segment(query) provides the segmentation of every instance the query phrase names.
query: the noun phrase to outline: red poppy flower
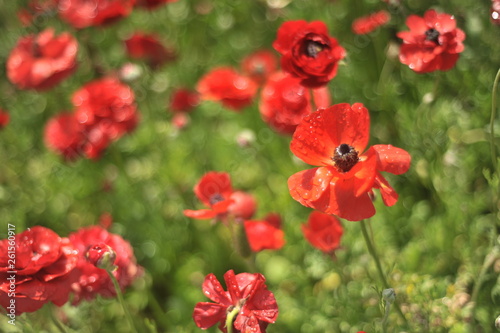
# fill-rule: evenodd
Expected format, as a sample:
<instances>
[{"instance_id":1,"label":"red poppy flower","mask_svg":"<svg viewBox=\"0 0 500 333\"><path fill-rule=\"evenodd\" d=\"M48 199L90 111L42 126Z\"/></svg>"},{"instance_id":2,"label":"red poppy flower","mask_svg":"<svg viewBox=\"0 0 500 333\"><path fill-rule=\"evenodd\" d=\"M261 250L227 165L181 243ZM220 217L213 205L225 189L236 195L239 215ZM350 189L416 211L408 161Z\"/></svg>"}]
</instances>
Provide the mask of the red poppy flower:
<instances>
[{"instance_id":1,"label":"red poppy flower","mask_svg":"<svg viewBox=\"0 0 500 333\"><path fill-rule=\"evenodd\" d=\"M150 9L150 10L155 9L160 6L165 4L172 3L177 1L179 0L137 0L136 3L136 7L141 7L145 8Z\"/></svg>"},{"instance_id":2,"label":"red poppy flower","mask_svg":"<svg viewBox=\"0 0 500 333\"><path fill-rule=\"evenodd\" d=\"M58 0L58 10L60 18L76 28L83 28L91 26L98 26L108 24L127 16L131 13L135 0Z\"/></svg>"},{"instance_id":3,"label":"red poppy flower","mask_svg":"<svg viewBox=\"0 0 500 333\"><path fill-rule=\"evenodd\" d=\"M405 150L388 145L375 145L363 153L369 140L369 131L370 121L368 111L360 102L352 105L345 103L335 105L329 108L319 110L304 118L295 131L290 147L293 153L305 162L319 167L299 172L291 176L288 181L288 185L291 196L305 206L318 210L327 214L334 214L351 221L356 221L371 217L376 212L370 197L373 188L379 189L385 204L391 206L397 202L398 195L382 175L381 171L397 174L405 173L409 168L411 157Z\"/></svg>"},{"instance_id":4,"label":"red poppy flower","mask_svg":"<svg viewBox=\"0 0 500 333\"><path fill-rule=\"evenodd\" d=\"M11 293L15 293L15 313L18 315L25 312L32 312L38 310L46 303L51 302L58 306L62 305L67 302L71 289L71 284L77 280L78 276L75 270L78 258L74 248L67 238L61 238L51 230L40 226L36 226L16 235L9 235L8 239L0 240L0 305L6 309L11 303ZM10 260L10 253L15 253L15 260Z\"/></svg>"},{"instance_id":5,"label":"red poppy flower","mask_svg":"<svg viewBox=\"0 0 500 333\"><path fill-rule=\"evenodd\" d=\"M10 119L10 114L5 111L1 109L0 110L0 129L3 129L9 123Z\"/></svg>"},{"instance_id":6,"label":"red poppy flower","mask_svg":"<svg viewBox=\"0 0 500 333\"><path fill-rule=\"evenodd\" d=\"M63 33L58 36L54 36L54 30L49 28L36 35L29 35L21 38L11 52L7 60L7 78L20 89L48 90L69 76L76 69L76 58L78 47L77 40L68 33Z\"/></svg>"},{"instance_id":7,"label":"red poppy flower","mask_svg":"<svg viewBox=\"0 0 500 333\"><path fill-rule=\"evenodd\" d=\"M448 14L442 13L438 14L435 10L428 10L423 17L411 15L406 19L406 24L411 30L400 32L396 35L403 40L400 50L399 58L402 63L408 66L417 73L424 73L439 70L443 71L451 69L457 61L460 53L465 49L462 43L465 38L465 33L460 29L456 27L456 22L453 16Z\"/></svg>"},{"instance_id":8,"label":"red poppy flower","mask_svg":"<svg viewBox=\"0 0 500 333\"><path fill-rule=\"evenodd\" d=\"M87 84L74 93L72 101L76 109L75 116L77 120L84 128L86 139L83 149L86 156L93 159L99 158L103 151L109 144L109 143L118 139L126 133L130 132L136 127L138 120L138 115L133 92L129 86L124 84L113 78L105 78L93 81Z\"/></svg>"},{"instance_id":9,"label":"red poppy flower","mask_svg":"<svg viewBox=\"0 0 500 333\"><path fill-rule=\"evenodd\" d=\"M282 24L277 33L277 39L273 42L273 47L282 55L281 64L283 70L301 79L301 83L305 86L314 88L326 85L337 74L338 62L345 57L345 52L344 48L340 46L335 38L329 36L327 27L322 21L316 21L309 23L300 19L299 21L289 21Z\"/></svg>"},{"instance_id":10,"label":"red poppy flower","mask_svg":"<svg viewBox=\"0 0 500 333\"><path fill-rule=\"evenodd\" d=\"M67 160L72 160L79 156L82 150L85 139L85 136L83 130L83 126L78 122L73 114L63 113L52 117L45 127L44 138L45 143L48 148L63 156Z\"/></svg>"},{"instance_id":11,"label":"red poppy flower","mask_svg":"<svg viewBox=\"0 0 500 333\"><path fill-rule=\"evenodd\" d=\"M221 67L212 70L200 79L197 86L197 90L200 94L203 100L211 100L221 102L224 106L233 110L238 111L251 104L258 87L256 83L248 77L238 74L234 69L226 67Z\"/></svg>"},{"instance_id":12,"label":"red poppy flower","mask_svg":"<svg viewBox=\"0 0 500 333\"><path fill-rule=\"evenodd\" d=\"M391 18L389 12L382 10L371 14L367 16L361 17L355 20L352 24L352 29L355 34L367 34L373 31L380 26L387 24Z\"/></svg>"},{"instance_id":13,"label":"red poppy flower","mask_svg":"<svg viewBox=\"0 0 500 333\"><path fill-rule=\"evenodd\" d=\"M259 110L264 121L270 125L276 131L283 134L293 134L295 129L302 119L312 111L311 107L309 90L301 84L301 80L285 73L281 72L277 72L272 75L265 84L261 92L261 97L259 105Z\"/></svg>"},{"instance_id":14,"label":"red poppy flower","mask_svg":"<svg viewBox=\"0 0 500 333\"><path fill-rule=\"evenodd\" d=\"M282 248L285 243L283 230L281 230L281 219L279 214L270 214L262 220L248 220L244 222L244 226L249 245L252 251L257 252L266 249L276 250Z\"/></svg>"},{"instance_id":15,"label":"red poppy flower","mask_svg":"<svg viewBox=\"0 0 500 333\"><path fill-rule=\"evenodd\" d=\"M313 211L310 215L307 223L301 226L303 234L312 246L326 253L331 253L339 247L341 238L343 233L343 228L339 220L333 216L316 211Z\"/></svg>"},{"instance_id":16,"label":"red poppy flower","mask_svg":"<svg viewBox=\"0 0 500 333\"><path fill-rule=\"evenodd\" d=\"M259 50L245 57L242 62L242 69L243 73L251 78L259 84L262 84L269 76L272 73L276 70L278 65L276 56L273 52L266 50Z\"/></svg>"},{"instance_id":17,"label":"red poppy flower","mask_svg":"<svg viewBox=\"0 0 500 333\"><path fill-rule=\"evenodd\" d=\"M105 270L97 267L91 262L87 261L87 252L97 244L102 248L110 248L116 253L116 259L112 261L117 268L112 272L122 289L128 286L140 275L142 271L141 267L137 265L132 248L128 242L118 235L110 233L100 226L92 226L87 228L83 228L69 235L70 240L79 253L77 266L80 276L78 281L72 284L72 288L75 295L73 300L73 304L78 304L82 299L89 300L95 298L98 294L104 297L114 297L116 293L112 282Z\"/></svg>"},{"instance_id":18,"label":"red poppy flower","mask_svg":"<svg viewBox=\"0 0 500 333\"><path fill-rule=\"evenodd\" d=\"M199 104L199 94L195 91L183 88L178 88L173 91L171 95L169 109L174 112L189 112L195 107Z\"/></svg>"},{"instance_id":19,"label":"red poppy flower","mask_svg":"<svg viewBox=\"0 0 500 333\"><path fill-rule=\"evenodd\" d=\"M173 60L176 58L175 52L171 49L167 49L159 40L155 35L142 33L134 33L131 37L124 41L129 57L136 59L145 59L152 68L157 68L164 64Z\"/></svg>"},{"instance_id":20,"label":"red poppy flower","mask_svg":"<svg viewBox=\"0 0 500 333\"><path fill-rule=\"evenodd\" d=\"M233 269L224 274L224 279L228 290L224 291L220 283L217 279L214 274L207 275L203 283L203 291L206 296L215 303L207 302L200 302L194 307L193 318L197 326L202 329L206 329L213 326L219 322L219 329L223 332L228 332L225 326L227 315L234 311L238 312L233 323L233 332L240 333L246 332L265 333L268 324L276 321L278 314L278 307L273 293L268 290L265 284L265 279L263 275L258 273L253 274L247 273L242 273L235 275Z\"/></svg>"}]
</instances>

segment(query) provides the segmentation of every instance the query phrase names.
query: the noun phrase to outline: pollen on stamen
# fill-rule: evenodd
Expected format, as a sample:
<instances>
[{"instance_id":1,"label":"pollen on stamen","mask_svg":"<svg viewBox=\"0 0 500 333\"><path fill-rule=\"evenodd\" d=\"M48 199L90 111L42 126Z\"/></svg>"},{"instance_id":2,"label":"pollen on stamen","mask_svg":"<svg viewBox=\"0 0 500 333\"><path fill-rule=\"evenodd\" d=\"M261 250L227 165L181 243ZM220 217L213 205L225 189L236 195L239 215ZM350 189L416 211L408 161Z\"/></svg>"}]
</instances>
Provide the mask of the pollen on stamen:
<instances>
[{"instance_id":1,"label":"pollen on stamen","mask_svg":"<svg viewBox=\"0 0 500 333\"><path fill-rule=\"evenodd\" d=\"M340 172L347 172L352 169L353 166L359 161L358 152L351 146L347 144L343 143L336 148L332 160L334 161L335 165Z\"/></svg>"}]
</instances>

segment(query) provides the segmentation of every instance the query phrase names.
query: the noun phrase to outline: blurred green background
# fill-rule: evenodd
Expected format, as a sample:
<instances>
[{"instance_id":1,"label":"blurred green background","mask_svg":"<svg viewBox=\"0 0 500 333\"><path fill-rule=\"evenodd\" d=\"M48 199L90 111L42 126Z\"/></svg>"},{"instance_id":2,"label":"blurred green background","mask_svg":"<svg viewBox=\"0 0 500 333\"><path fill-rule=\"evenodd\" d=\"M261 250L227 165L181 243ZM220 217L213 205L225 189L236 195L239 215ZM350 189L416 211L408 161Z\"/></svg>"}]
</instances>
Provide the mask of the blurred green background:
<instances>
[{"instance_id":1,"label":"blurred green background","mask_svg":"<svg viewBox=\"0 0 500 333\"><path fill-rule=\"evenodd\" d=\"M207 300L200 289L204 276L212 272L221 280L226 270L248 271L247 263L233 250L228 231L223 225L185 218L182 210L201 208L192 188L206 171L228 171L236 188L250 192L258 201L257 219L272 211L282 214L287 243L281 251L257 253L257 268L266 276L268 288L275 294L280 311L277 323L270 325L267 332L378 332L383 315L378 292L383 289L357 223L345 221L343 243L335 261L308 245L299 229L311 211L290 198L286 182L291 174L309 167L295 159L288 148L291 139L273 132L259 117L258 99L241 113L232 112L213 102L202 102L191 115L190 125L181 132L172 126L168 103L171 91L178 86L194 88L199 77L217 65L239 66L243 57L260 48L271 49L278 28L285 20L323 20L348 54L328 87L335 103L363 102L371 114L371 144L390 144L405 149L413 156L410 171L402 176L386 176L401 197L395 207L385 207L379 197L376 201L377 214L370 221L377 249L410 327L406 328L394 310L389 317L390 332L465 332L471 317L470 295L498 227L498 206L495 181L488 182L485 171L494 172L488 143L492 84L500 62L500 28L489 21L490 0L403 1L400 7L390 7L382 1L270 0L180 0L151 11L137 9L128 17L108 27L75 30L51 12L38 18L33 26L23 28L15 14L29 2L0 0L0 107L10 111L11 123L0 132L0 226L0 238L6 238L8 223L15 224L18 232L35 225L48 226L63 236L84 226L96 224L102 212L111 212L114 222L111 231L121 235L132 244L139 264L145 268L145 276L128 289L125 295L134 317L150 322L160 332L200 332L191 318L195 303ZM71 111L71 93L96 77L89 60L88 48L96 50L93 60L108 72L114 72L129 61L122 41L134 31L155 32L179 53L178 60L154 71L138 60L143 75L131 83L142 118L136 131L112 144L99 161L81 159L69 164L46 148L42 139L46 120L62 111ZM38 32L49 26L71 33L80 41L79 70L47 93L17 90L6 78L4 63L19 37ZM466 32L465 48L455 68L447 72L417 74L398 62L396 32L406 30L405 19L410 14L422 15L429 8L455 15L459 27ZM66 304L59 312L47 306L39 312L20 316L16 328L6 324L5 316L0 318L0 330L23 333L23 320L29 319L39 333L57 331L45 314L54 310L71 329L80 332L126 332L128 327L116 300L100 299L74 307ZM500 312L500 285L497 281L500 260L489 267L476 303L476 332L493 332L495 319ZM350 30L354 18L382 9L390 11L392 18L389 24L368 35L356 36ZM235 139L244 129L255 133L255 143L242 149ZM112 191L103 191L104 182L112 182Z\"/></svg>"}]
</instances>

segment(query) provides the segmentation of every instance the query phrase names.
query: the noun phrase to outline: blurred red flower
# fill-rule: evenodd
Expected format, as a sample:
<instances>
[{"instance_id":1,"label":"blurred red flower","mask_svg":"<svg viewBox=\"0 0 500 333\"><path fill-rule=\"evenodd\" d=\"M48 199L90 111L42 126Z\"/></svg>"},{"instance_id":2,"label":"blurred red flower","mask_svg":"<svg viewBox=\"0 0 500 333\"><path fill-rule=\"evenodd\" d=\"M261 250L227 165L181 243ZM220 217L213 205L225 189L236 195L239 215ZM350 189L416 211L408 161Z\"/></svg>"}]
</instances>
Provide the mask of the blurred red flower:
<instances>
[{"instance_id":1,"label":"blurred red flower","mask_svg":"<svg viewBox=\"0 0 500 333\"><path fill-rule=\"evenodd\" d=\"M492 0L490 11L490 19L492 23L496 25L500 25L500 0Z\"/></svg>"},{"instance_id":2,"label":"blurred red flower","mask_svg":"<svg viewBox=\"0 0 500 333\"><path fill-rule=\"evenodd\" d=\"M319 167L299 172L291 176L288 181L288 185L291 196L305 206L318 210L327 214L334 214L351 221L356 221L371 217L376 212L370 197L373 188L379 189L385 204L390 207L397 202L398 195L381 174L382 171L398 174L405 173L409 168L411 159L410 155L402 149L387 145L375 145L363 153L369 141L369 132L370 120L368 111L360 102L352 105L345 103L319 110L305 117L294 133L290 147L293 153L305 162Z\"/></svg>"},{"instance_id":3,"label":"blurred red flower","mask_svg":"<svg viewBox=\"0 0 500 333\"><path fill-rule=\"evenodd\" d=\"M390 13L384 10L381 10L366 16L361 17L352 22L352 29L355 34L367 34L373 31L380 26L387 24L390 20Z\"/></svg>"},{"instance_id":4,"label":"blurred red flower","mask_svg":"<svg viewBox=\"0 0 500 333\"><path fill-rule=\"evenodd\" d=\"M10 116L8 112L7 112L2 109L0 109L0 129L3 129L8 124L10 120Z\"/></svg>"},{"instance_id":5,"label":"blurred red flower","mask_svg":"<svg viewBox=\"0 0 500 333\"><path fill-rule=\"evenodd\" d=\"M62 113L51 118L45 126L44 135L44 140L47 147L57 153L62 155L67 160L73 160L81 154L85 138L83 131L83 127L75 118L74 114L66 113Z\"/></svg>"},{"instance_id":6,"label":"blurred red flower","mask_svg":"<svg viewBox=\"0 0 500 333\"><path fill-rule=\"evenodd\" d=\"M403 40L400 50L399 58L402 63L408 66L417 73L424 73L439 70L443 71L451 69L457 61L460 53L465 49L462 43L465 38L465 33L460 29L456 27L456 22L453 16L445 13L438 13L434 10L428 10L423 17L411 15L406 19L406 24L411 30L400 32L396 35Z\"/></svg>"},{"instance_id":7,"label":"blurred red flower","mask_svg":"<svg viewBox=\"0 0 500 333\"><path fill-rule=\"evenodd\" d=\"M210 209L192 210L184 210L185 216L197 219L208 219L215 218L219 220L224 220L229 215L238 219L248 219L252 217L256 209L256 201L251 195L241 191L233 191L230 177L228 173L211 171L205 174L195 186L194 191L199 200L203 202Z\"/></svg>"},{"instance_id":8,"label":"blurred red flower","mask_svg":"<svg viewBox=\"0 0 500 333\"><path fill-rule=\"evenodd\" d=\"M165 4L172 3L177 1L179 0L137 0L136 3L136 7L141 7L145 8L150 9L150 10L155 9L160 6Z\"/></svg>"},{"instance_id":9,"label":"blurred red flower","mask_svg":"<svg viewBox=\"0 0 500 333\"><path fill-rule=\"evenodd\" d=\"M277 33L277 37L272 46L282 55L281 64L283 70L301 79L301 84L311 88L315 88L326 85L336 75L339 61L345 57L345 52L344 48L340 46L335 38L329 36L327 27L322 21L316 21L309 23L303 20L289 21L282 24Z\"/></svg>"},{"instance_id":10,"label":"blurred red flower","mask_svg":"<svg viewBox=\"0 0 500 333\"><path fill-rule=\"evenodd\" d=\"M69 235L70 241L79 252L77 268L80 275L79 280L72 284L72 288L75 295L72 301L73 304L77 304L82 300L90 300L96 297L98 294L108 298L117 296L112 282L105 269L97 268L95 264L87 260L87 251L97 244L104 248L110 248L115 252L116 256L114 263L117 267L113 273L122 289L130 285L136 278L142 274L142 268L136 264L136 260L132 248L128 242L118 235L110 233L105 229L99 226L90 226L92 227L83 228Z\"/></svg>"},{"instance_id":11,"label":"blurred red flower","mask_svg":"<svg viewBox=\"0 0 500 333\"><path fill-rule=\"evenodd\" d=\"M203 291L206 296L215 303L207 302L200 302L196 304L193 314L193 318L197 326L202 329L206 329L219 323L218 328L223 332L228 332L225 326L227 315L232 312L237 311L237 315L233 323L233 332L241 333L246 332L265 333L268 324L276 321L278 314L278 307L273 293L268 290L265 284L265 277L261 274L242 273L235 275L233 269L224 274L224 279L228 290L224 291L220 283L217 279L214 274L208 274L203 283Z\"/></svg>"},{"instance_id":12,"label":"blurred red flower","mask_svg":"<svg viewBox=\"0 0 500 333\"><path fill-rule=\"evenodd\" d=\"M106 25L129 15L132 11L135 0L58 0L58 10L60 18L74 27L79 29L91 26L95 26Z\"/></svg>"},{"instance_id":13,"label":"blurred red flower","mask_svg":"<svg viewBox=\"0 0 500 333\"><path fill-rule=\"evenodd\" d=\"M293 134L297 126L305 115L310 114L312 110L310 100L310 95L308 89L303 86L300 79L283 72L276 72L266 81L261 92L261 96L259 106L259 110L264 121L270 125L273 129L282 134Z\"/></svg>"},{"instance_id":14,"label":"blurred red flower","mask_svg":"<svg viewBox=\"0 0 500 333\"><path fill-rule=\"evenodd\" d=\"M195 91L183 88L178 88L173 91L171 95L170 100L169 109L174 112L189 112L195 107L199 104L199 98L200 100L199 94Z\"/></svg>"},{"instance_id":15,"label":"blurred red flower","mask_svg":"<svg viewBox=\"0 0 500 333\"><path fill-rule=\"evenodd\" d=\"M256 83L248 77L237 73L234 69L227 67L220 67L210 71L201 78L197 85L197 91L201 94L201 99L206 100L219 101L226 107L236 111L238 111L251 104L258 87Z\"/></svg>"},{"instance_id":16,"label":"blurred red flower","mask_svg":"<svg viewBox=\"0 0 500 333\"><path fill-rule=\"evenodd\" d=\"M10 81L20 89L48 90L69 76L76 69L76 57L78 49L77 40L68 33L63 33L58 36L54 36L54 30L49 28L36 35L29 35L21 38L11 52L7 60L7 76Z\"/></svg>"},{"instance_id":17,"label":"blurred red flower","mask_svg":"<svg viewBox=\"0 0 500 333\"><path fill-rule=\"evenodd\" d=\"M325 214L318 211L313 211L310 215L307 224L303 224L301 227L304 236L312 246L326 253L331 253L339 247L343 231L343 227L338 219L331 215Z\"/></svg>"},{"instance_id":18,"label":"blurred red flower","mask_svg":"<svg viewBox=\"0 0 500 333\"><path fill-rule=\"evenodd\" d=\"M125 40L126 49L129 57L136 59L143 59L147 61L150 67L157 68L168 62L173 61L176 57L175 51L167 48L159 41L158 37L152 34L147 34L138 32L140 33L135 33L129 38Z\"/></svg>"},{"instance_id":19,"label":"blurred red flower","mask_svg":"<svg viewBox=\"0 0 500 333\"><path fill-rule=\"evenodd\" d=\"M242 61L242 70L244 74L248 76L252 79L259 84L261 84L277 69L278 65L278 61L276 55L272 52L268 50L259 50L245 57Z\"/></svg>"},{"instance_id":20,"label":"blurred red flower","mask_svg":"<svg viewBox=\"0 0 500 333\"><path fill-rule=\"evenodd\" d=\"M75 249L68 239L59 237L54 231L40 226L36 226L16 235L9 235L8 239L0 240L0 305L6 309L11 304L11 300L15 299L15 311L17 315L26 312L33 312L39 309L46 303L51 302L58 306L62 306L68 299L71 290L71 286L78 278L76 267L78 259ZM10 260L9 253L15 253L15 260ZM8 295L13 292L15 293L15 298Z\"/></svg>"},{"instance_id":21,"label":"blurred red flower","mask_svg":"<svg viewBox=\"0 0 500 333\"><path fill-rule=\"evenodd\" d=\"M75 116L77 121L83 126L86 140L83 146L83 151L88 158L94 159L99 158L103 151L109 144L109 143L118 139L125 134L134 130L138 122L138 115L133 92L130 87L113 78L103 78L91 82L87 84L74 93L72 101L76 109Z\"/></svg>"},{"instance_id":22,"label":"blurred red flower","mask_svg":"<svg viewBox=\"0 0 500 333\"><path fill-rule=\"evenodd\" d=\"M257 252L266 249L276 250L281 248L285 245L284 233L281 229L281 219L280 215L271 213L266 216L263 220L248 220L244 222L244 226L249 245L252 251Z\"/></svg>"}]
</instances>

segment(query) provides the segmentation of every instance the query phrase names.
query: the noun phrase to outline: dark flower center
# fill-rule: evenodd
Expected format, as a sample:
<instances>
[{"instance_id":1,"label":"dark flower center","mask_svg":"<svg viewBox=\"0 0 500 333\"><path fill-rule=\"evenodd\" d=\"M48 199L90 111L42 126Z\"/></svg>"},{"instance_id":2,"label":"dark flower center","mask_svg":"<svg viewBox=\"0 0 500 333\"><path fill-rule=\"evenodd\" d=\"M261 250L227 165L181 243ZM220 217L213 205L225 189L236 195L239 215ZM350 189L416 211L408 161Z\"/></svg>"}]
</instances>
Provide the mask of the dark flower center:
<instances>
[{"instance_id":1,"label":"dark flower center","mask_svg":"<svg viewBox=\"0 0 500 333\"><path fill-rule=\"evenodd\" d=\"M433 28L430 28L432 29L428 29L425 33L426 37L426 40L432 41L436 44L438 45L440 44L438 38L440 35L439 31Z\"/></svg>"},{"instance_id":2,"label":"dark flower center","mask_svg":"<svg viewBox=\"0 0 500 333\"><path fill-rule=\"evenodd\" d=\"M324 45L318 42L312 40L308 40L306 43L305 48L305 52L307 56L314 58L316 58L318 54L319 53L324 49Z\"/></svg>"},{"instance_id":3,"label":"dark flower center","mask_svg":"<svg viewBox=\"0 0 500 333\"><path fill-rule=\"evenodd\" d=\"M215 193L217 194L212 195L209 200L211 206L212 205L213 205L224 200L225 200L223 196L219 193Z\"/></svg>"},{"instance_id":4,"label":"dark flower center","mask_svg":"<svg viewBox=\"0 0 500 333\"><path fill-rule=\"evenodd\" d=\"M358 152L351 146L347 144L343 143L336 148L332 160L334 161L335 165L340 172L347 172L359 161Z\"/></svg>"}]
</instances>

